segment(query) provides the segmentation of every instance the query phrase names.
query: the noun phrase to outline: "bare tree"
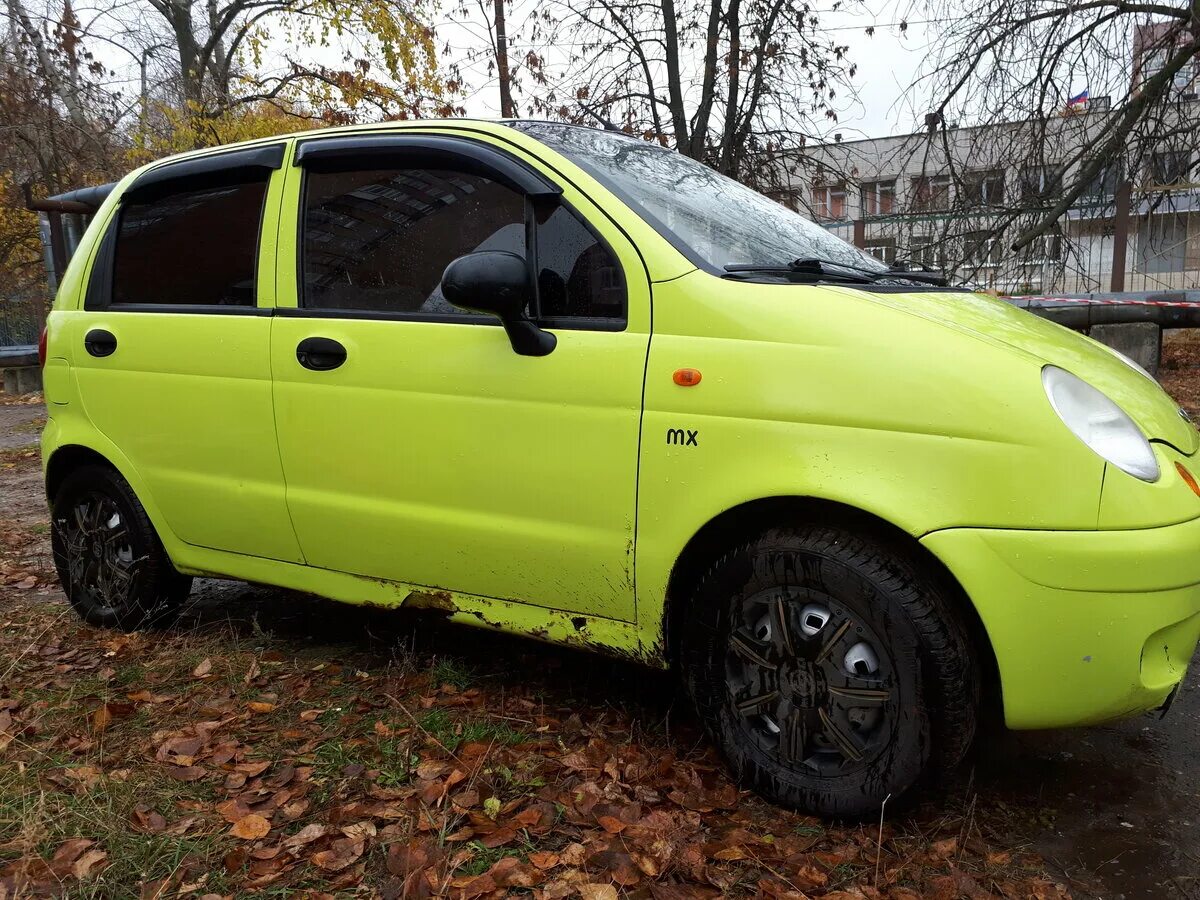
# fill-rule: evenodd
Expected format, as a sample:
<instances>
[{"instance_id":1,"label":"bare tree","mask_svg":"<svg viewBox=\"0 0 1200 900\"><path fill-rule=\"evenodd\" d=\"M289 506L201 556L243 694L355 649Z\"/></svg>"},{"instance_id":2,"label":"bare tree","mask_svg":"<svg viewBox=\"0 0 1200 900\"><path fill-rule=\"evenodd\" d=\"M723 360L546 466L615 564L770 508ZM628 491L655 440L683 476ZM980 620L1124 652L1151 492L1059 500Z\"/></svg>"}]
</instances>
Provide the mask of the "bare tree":
<instances>
[{"instance_id":1,"label":"bare tree","mask_svg":"<svg viewBox=\"0 0 1200 900\"><path fill-rule=\"evenodd\" d=\"M802 146L837 118L832 101L855 71L846 58L846 49L823 32L815 7L802 0L561 0L534 13L528 31L532 45L552 48L535 57L545 70L545 81L530 98L530 112L642 134L750 183L765 186L779 169L770 159Z\"/></svg>"},{"instance_id":2,"label":"bare tree","mask_svg":"<svg viewBox=\"0 0 1200 900\"><path fill-rule=\"evenodd\" d=\"M1005 202L991 204L987 227L1015 251L1028 247L1041 236L1054 233L1065 213L1105 183L1150 174L1162 153L1193 153L1200 144L1200 111L1194 98L1200 52L1200 0L1186 0L1177 5L1146 0L996 0L962 5L956 0L933 0L927 11L930 18L944 23L936 42L942 49L916 88L933 99L925 121L931 125L923 143L929 170L950 173L959 205L969 210L980 199L971 190L972 173L961 168L965 160L973 168L989 165L988 159L1004 160L1004 165L1032 172L1049 170L1054 176L1043 192L1013 191ZM1081 84L1091 97L1082 108L1066 104ZM953 124L977 126L969 136ZM950 147L954 140L968 142L968 147Z\"/></svg>"}]
</instances>

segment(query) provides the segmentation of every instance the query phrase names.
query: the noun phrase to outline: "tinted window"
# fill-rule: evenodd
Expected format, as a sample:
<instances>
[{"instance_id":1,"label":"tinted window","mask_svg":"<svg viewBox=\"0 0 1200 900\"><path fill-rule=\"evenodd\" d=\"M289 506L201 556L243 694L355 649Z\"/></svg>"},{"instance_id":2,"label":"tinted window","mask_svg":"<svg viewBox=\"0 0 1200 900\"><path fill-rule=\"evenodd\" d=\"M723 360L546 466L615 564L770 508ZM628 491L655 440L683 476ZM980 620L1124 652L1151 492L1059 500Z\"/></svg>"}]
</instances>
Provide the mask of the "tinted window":
<instances>
[{"instance_id":1,"label":"tinted window","mask_svg":"<svg viewBox=\"0 0 1200 900\"><path fill-rule=\"evenodd\" d=\"M524 197L512 190L479 175L432 169L308 172L303 238L304 306L311 308L346 309L438 315L465 313L440 296L440 281L445 268L454 258L478 250L505 250L525 255Z\"/></svg>"},{"instance_id":2,"label":"tinted window","mask_svg":"<svg viewBox=\"0 0 1200 900\"><path fill-rule=\"evenodd\" d=\"M177 193L147 202L132 202L122 209L116 237L112 304L184 304L234 306L255 306L255 265L266 182L262 181Z\"/></svg>"},{"instance_id":3,"label":"tinted window","mask_svg":"<svg viewBox=\"0 0 1200 900\"><path fill-rule=\"evenodd\" d=\"M584 317L623 318L625 314L625 290L621 268L607 248L570 210L556 206L545 221L539 221L537 230L538 284L542 316L550 317Z\"/></svg>"}]
</instances>

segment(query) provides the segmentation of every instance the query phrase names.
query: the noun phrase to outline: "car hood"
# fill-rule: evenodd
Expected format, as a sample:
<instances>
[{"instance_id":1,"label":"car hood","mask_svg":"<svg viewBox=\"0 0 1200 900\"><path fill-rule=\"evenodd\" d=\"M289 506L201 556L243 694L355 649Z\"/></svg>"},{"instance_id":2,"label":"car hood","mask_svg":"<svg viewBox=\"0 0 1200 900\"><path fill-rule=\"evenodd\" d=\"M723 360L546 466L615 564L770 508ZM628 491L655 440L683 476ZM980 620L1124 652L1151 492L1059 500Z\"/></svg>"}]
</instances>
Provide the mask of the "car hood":
<instances>
[{"instance_id":1,"label":"car hood","mask_svg":"<svg viewBox=\"0 0 1200 900\"><path fill-rule=\"evenodd\" d=\"M1099 342L986 294L954 291L941 291L889 293L855 291L876 302L991 342L1005 345L1071 372L1105 393L1133 419L1150 439L1164 441L1189 456L1195 452L1200 441L1195 427L1184 417L1178 405L1163 389L1130 366Z\"/></svg>"}]
</instances>

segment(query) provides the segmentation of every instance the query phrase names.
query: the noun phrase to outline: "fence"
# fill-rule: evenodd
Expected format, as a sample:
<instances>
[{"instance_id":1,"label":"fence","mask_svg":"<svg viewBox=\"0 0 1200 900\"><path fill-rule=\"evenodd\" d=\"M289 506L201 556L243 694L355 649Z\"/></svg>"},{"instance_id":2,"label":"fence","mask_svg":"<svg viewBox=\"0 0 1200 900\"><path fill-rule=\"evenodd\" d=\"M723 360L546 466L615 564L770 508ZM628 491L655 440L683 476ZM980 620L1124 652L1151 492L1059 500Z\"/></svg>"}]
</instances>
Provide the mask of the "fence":
<instances>
[{"instance_id":1,"label":"fence","mask_svg":"<svg viewBox=\"0 0 1200 900\"><path fill-rule=\"evenodd\" d=\"M0 348L27 346L37 346L46 315L45 301L38 297L26 298L0 298Z\"/></svg>"},{"instance_id":2,"label":"fence","mask_svg":"<svg viewBox=\"0 0 1200 900\"><path fill-rule=\"evenodd\" d=\"M1080 199L1059 221L1056 228L1016 254L1006 246L1006 237L992 234L987 212L934 211L876 216L852 221L822 222L829 230L887 262L906 258L952 272L955 281L967 282L1007 294L1176 291L1200 289L1200 184L1134 187L1126 181L1111 194Z\"/></svg>"}]
</instances>

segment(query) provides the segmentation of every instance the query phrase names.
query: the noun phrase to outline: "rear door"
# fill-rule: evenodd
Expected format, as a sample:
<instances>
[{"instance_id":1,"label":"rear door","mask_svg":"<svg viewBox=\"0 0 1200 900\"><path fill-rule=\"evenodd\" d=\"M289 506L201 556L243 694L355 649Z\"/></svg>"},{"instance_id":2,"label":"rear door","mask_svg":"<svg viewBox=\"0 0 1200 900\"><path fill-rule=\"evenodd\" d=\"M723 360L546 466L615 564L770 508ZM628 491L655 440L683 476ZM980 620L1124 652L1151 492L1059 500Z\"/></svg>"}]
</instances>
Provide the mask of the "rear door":
<instances>
[{"instance_id":1,"label":"rear door","mask_svg":"<svg viewBox=\"0 0 1200 900\"><path fill-rule=\"evenodd\" d=\"M408 135L355 138L339 149L333 140L289 170L288 213L298 217L281 225L281 250L296 235L296 265L280 260L280 305L272 338L277 418L291 515L308 563L358 574L625 620L634 619L633 548L642 382L649 336L649 285L636 250L612 223L568 184L559 200L532 200L520 182L530 177L553 183L525 160L468 139ZM440 295L440 274L455 257L477 250L508 250L534 261L540 299L539 321L557 336L557 347L546 357L519 356L496 319L455 308ZM337 343L343 357L301 360L303 344L316 338Z\"/></svg>"},{"instance_id":2,"label":"rear door","mask_svg":"<svg viewBox=\"0 0 1200 900\"><path fill-rule=\"evenodd\" d=\"M289 561L303 560L287 513L273 417L269 349L274 297L275 237L282 182L279 172L286 144L282 143L187 160L150 169L124 192L93 261L83 309L70 317L73 362L82 402L91 422L125 454L150 490L170 529L183 541L205 547Z\"/></svg>"}]
</instances>

